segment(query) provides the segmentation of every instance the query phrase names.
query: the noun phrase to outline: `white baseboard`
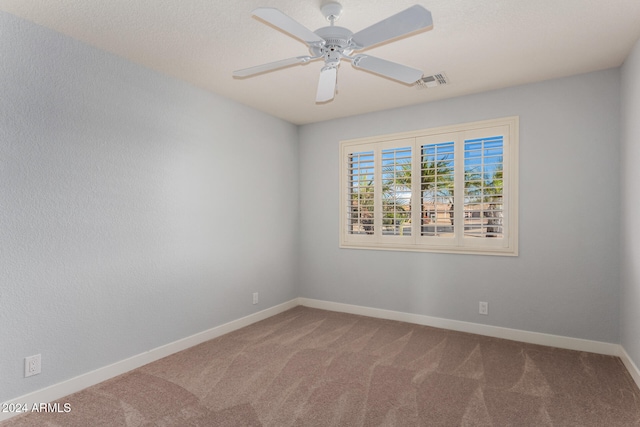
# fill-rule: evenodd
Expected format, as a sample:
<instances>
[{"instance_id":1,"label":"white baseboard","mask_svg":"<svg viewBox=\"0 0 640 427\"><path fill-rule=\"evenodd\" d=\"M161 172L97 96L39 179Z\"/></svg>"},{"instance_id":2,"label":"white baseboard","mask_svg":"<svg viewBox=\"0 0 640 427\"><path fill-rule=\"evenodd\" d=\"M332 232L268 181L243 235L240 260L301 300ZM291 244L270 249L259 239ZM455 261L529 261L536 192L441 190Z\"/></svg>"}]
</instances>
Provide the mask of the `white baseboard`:
<instances>
[{"instance_id":1,"label":"white baseboard","mask_svg":"<svg viewBox=\"0 0 640 427\"><path fill-rule=\"evenodd\" d=\"M560 336L519 330L435 317L359 306L304 298L299 298L300 305L321 309L405 322L440 328L529 343L601 354L619 356L621 347L617 344L608 343Z\"/></svg>"},{"instance_id":2,"label":"white baseboard","mask_svg":"<svg viewBox=\"0 0 640 427\"><path fill-rule=\"evenodd\" d=\"M640 371L636 365L630 357L624 348L624 347L620 346L620 352L619 356L635 382L640 389Z\"/></svg>"},{"instance_id":3,"label":"white baseboard","mask_svg":"<svg viewBox=\"0 0 640 427\"><path fill-rule=\"evenodd\" d=\"M53 401L127 372L175 353L186 349L283 312L299 305L299 300L295 299L210 329L134 356L129 358L39 390L8 401L1 404L26 404L28 408L32 408L34 403L44 403ZM19 414L0 411L0 422Z\"/></svg>"}]
</instances>

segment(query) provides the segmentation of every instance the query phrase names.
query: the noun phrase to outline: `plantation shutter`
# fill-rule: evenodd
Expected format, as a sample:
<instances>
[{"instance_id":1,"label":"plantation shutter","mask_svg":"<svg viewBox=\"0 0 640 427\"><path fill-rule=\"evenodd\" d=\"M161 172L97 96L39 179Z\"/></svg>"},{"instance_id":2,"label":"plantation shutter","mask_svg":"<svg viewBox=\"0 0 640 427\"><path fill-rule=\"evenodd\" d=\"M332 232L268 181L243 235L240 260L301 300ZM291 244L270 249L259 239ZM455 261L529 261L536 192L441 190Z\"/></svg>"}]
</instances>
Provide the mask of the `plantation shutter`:
<instances>
[{"instance_id":1,"label":"plantation shutter","mask_svg":"<svg viewBox=\"0 0 640 427\"><path fill-rule=\"evenodd\" d=\"M382 175L381 179L382 201L382 235L388 235L407 236L411 235L411 208L412 190L411 173L412 147L407 147L393 148L381 150L381 171Z\"/></svg>"},{"instance_id":2,"label":"plantation shutter","mask_svg":"<svg viewBox=\"0 0 640 427\"><path fill-rule=\"evenodd\" d=\"M503 238L504 200L503 176L504 156L504 139L502 135L464 140L464 207L465 227L464 234L465 238Z\"/></svg>"},{"instance_id":3,"label":"plantation shutter","mask_svg":"<svg viewBox=\"0 0 640 427\"><path fill-rule=\"evenodd\" d=\"M370 235L374 233L374 222L375 218L374 213L374 151L368 151L366 152L358 152L349 154L348 166L347 217L347 230L348 234L359 234Z\"/></svg>"},{"instance_id":4,"label":"plantation shutter","mask_svg":"<svg viewBox=\"0 0 640 427\"><path fill-rule=\"evenodd\" d=\"M454 170L455 166L454 151L454 141L434 143L421 145L421 163L420 167L421 177L421 236L431 236L451 237L455 234L454 213Z\"/></svg>"},{"instance_id":5,"label":"plantation shutter","mask_svg":"<svg viewBox=\"0 0 640 427\"><path fill-rule=\"evenodd\" d=\"M340 201L340 248L353 248L424 251L497 255L517 255L518 195L517 165L518 155L518 117L511 117L400 134L340 142Z\"/></svg>"}]
</instances>

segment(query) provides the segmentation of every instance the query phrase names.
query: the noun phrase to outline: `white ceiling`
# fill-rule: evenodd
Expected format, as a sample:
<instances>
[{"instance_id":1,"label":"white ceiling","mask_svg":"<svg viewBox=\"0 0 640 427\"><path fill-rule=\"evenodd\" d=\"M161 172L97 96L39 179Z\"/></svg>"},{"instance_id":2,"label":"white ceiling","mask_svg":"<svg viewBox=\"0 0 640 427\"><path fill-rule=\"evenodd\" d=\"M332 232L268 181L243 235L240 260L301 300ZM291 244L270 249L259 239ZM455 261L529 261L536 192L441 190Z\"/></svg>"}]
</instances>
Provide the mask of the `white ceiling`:
<instances>
[{"instance_id":1,"label":"white ceiling","mask_svg":"<svg viewBox=\"0 0 640 427\"><path fill-rule=\"evenodd\" d=\"M320 11L321 0L0 0L0 9L65 34L99 48L297 124L302 124L452 97L520 84L620 66L640 35L640 0L341 0L344 11L337 24L355 32L418 3L431 10L434 22L434 29L368 49L367 53L423 70L426 76L444 72L450 81L448 85L425 89L405 85L352 67L348 61L343 61L338 72L338 94L332 102L316 105L314 96L322 61L291 67L244 79L234 79L231 71L277 60L309 54L305 45L251 16L251 11L260 6L276 7L311 30L328 25Z\"/></svg>"}]
</instances>

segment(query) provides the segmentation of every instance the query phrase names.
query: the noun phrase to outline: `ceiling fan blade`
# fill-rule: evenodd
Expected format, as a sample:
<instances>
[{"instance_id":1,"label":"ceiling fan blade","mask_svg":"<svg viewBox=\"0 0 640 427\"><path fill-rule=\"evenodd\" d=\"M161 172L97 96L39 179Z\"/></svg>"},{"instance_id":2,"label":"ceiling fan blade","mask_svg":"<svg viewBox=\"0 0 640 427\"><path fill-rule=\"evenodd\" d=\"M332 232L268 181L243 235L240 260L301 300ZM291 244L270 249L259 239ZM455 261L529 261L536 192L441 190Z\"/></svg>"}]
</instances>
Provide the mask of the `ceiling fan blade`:
<instances>
[{"instance_id":1,"label":"ceiling fan blade","mask_svg":"<svg viewBox=\"0 0 640 427\"><path fill-rule=\"evenodd\" d=\"M358 49L362 49L421 29L432 29L433 23L431 12L419 5L414 5L408 9L370 26L354 34L352 40L356 45Z\"/></svg>"},{"instance_id":2,"label":"ceiling fan blade","mask_svg":"<svg viewBox=\"0 0 640 427\"><path fill-rule=\"evenodd\" d=\"M308 45L320 45L325 43L324 39L317 35L313 32L279 10L274 8L261 7L256 9L252 13L253 15L265 21L287 33L290 35L303 41Z\"/></svg>"},{"instance_id":3,"label":"ceiling fan blade","mask_svg":"<svg viewBox=\"0 0 640 427\"><path fill-rule=\"evenodd\" d=\"M326 102L333 99L335 95L336 86L337 82L337 67L324 67L321 71L317 90L316 103Z\"/></svg>"},{"instance_id":4,"label":"ceiling fan blade","mask_svg":"<svg viewBox=\"0 0 640 427\"><path fill-rule=\"evenodd\" d=\"M285 59L269 63L239 70L233 71L233 77L241 78L250 76L274 70L288 66L300 63L304 63L309 62L312 58L308 56L300 56L292 58Z\"/></svg>"},{"instance_id":5,"label":"ceiling fan blade","mask_svg":"<svg viewBox=\"0 0 640 427\"><path fill-rule=\"evenodd\" d=\"M353 67L364 69L372 72L404 83L411 84L419 80L423 75L423 71L393 62L370 56L361 54L353 58Z\"/></svg>"}]
</instances>

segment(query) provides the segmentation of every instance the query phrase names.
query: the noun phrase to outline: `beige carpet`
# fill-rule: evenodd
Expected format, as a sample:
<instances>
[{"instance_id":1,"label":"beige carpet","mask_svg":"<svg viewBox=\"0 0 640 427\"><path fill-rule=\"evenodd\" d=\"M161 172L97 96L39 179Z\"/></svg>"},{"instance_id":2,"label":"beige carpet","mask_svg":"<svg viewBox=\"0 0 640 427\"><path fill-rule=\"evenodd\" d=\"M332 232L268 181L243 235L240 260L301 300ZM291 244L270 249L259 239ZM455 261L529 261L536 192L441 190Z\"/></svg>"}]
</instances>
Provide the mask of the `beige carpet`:
<instances>
[{"instance_id":1,"label":"beige carpet","mask_svg":"<svg viewBox=\"0 0 640 427\"><path fill-rule=\"evenodd\" d=\"M60 404L68 403L72 411L67 413L30 413L1 423L1 427L40 426L399 426L617 426L640 425L640 392L619 358L533 345L403 323L299 307L158 361L60 400Z\"/></svg>"}]
</instances>

